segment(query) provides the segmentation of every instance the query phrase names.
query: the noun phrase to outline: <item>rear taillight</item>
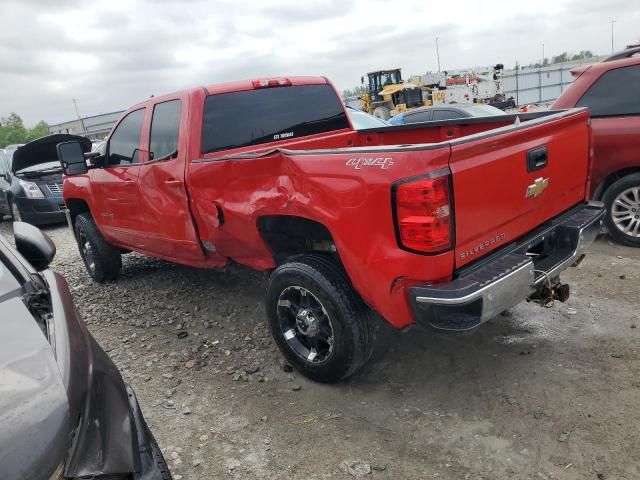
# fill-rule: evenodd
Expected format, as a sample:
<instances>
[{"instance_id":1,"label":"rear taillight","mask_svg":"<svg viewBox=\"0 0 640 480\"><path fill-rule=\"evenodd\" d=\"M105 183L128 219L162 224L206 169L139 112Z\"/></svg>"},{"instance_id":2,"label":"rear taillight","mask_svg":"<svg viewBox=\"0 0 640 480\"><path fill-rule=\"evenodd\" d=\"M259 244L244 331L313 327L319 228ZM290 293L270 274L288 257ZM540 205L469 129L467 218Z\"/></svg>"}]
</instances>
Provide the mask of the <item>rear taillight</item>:
<instances>
[{"instance_id":1,"label":"rear taillight","mask_svg":"<svg viewBox=\"0 0 640 480\"><path fill-rule=\"evenodd\" d=\"M396 185L394 189L395 217L398 239L401 247L413 251L425 253L437 253L450 249L452 245L452 217L451 212L449 175L430 178L422 178L414 180L405 181Z\"/></svg>"}]
</instances>

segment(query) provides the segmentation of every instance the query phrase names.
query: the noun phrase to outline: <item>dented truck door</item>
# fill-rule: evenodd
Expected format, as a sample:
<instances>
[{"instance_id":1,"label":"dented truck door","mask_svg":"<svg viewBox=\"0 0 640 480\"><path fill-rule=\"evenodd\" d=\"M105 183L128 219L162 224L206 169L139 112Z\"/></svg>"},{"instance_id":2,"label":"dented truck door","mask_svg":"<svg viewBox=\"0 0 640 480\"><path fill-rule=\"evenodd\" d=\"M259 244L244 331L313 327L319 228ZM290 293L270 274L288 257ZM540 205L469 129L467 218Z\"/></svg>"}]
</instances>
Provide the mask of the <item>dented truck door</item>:
<instances>
[{"instance_id":1,"label":"dented truck door","mask_svg":"<svg viewBox=\"0 0 640 480\"><path fill-rule=\"evenodd\" d=\"M142 226L147 242L145 250L169 260L179 258L183 261L203 261L204 255L189 211L188 198L185 182L185 161L187 157L186 138L188 114L187 95L174 98L161 98L148 111L142 142L147 153L141 166L139 175L140 207L144 212Z\"/></svg>"}]
</instances>

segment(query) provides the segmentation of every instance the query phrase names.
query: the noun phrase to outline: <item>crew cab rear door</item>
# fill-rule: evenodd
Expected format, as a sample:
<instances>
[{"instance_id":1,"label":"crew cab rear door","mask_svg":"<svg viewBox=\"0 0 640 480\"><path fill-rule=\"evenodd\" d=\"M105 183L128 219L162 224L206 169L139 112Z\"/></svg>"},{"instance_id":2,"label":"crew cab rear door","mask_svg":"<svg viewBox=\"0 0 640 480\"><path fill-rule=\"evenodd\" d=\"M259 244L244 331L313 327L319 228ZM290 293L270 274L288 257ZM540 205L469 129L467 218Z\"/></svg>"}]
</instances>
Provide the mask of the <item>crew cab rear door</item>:
<instances>
[{"instance_id":1,"label":"crew cab rear door","mask_svg":"<svg viewBox=\"0 0 640 480\"><path fill-rule=\"evenodd\" d=\"M146 238L143 250L166 259L184 262L203 260L204 254L197 237L188 206L188 198L184 181L187 147L188 94L172 98L164 98L149 106L142 139L143 149L143 160L139 170L138 186L139 194L139 208L143 212L140 228Z\"/></svg>"},{"instance_id":2,"label":"crew cab rear door","mask_svg":"<svg viewBox=\"0 0 640 480\"><path fill-rule=\"evenodd\" d=\"M536 119L465 137L452 141L450 163L453 181L456 247L456 266L460 267L524 235L548 220L584 200L590 155L588 112L584 110L571 110L541 117Z\"/></svg>"}]
</instances>

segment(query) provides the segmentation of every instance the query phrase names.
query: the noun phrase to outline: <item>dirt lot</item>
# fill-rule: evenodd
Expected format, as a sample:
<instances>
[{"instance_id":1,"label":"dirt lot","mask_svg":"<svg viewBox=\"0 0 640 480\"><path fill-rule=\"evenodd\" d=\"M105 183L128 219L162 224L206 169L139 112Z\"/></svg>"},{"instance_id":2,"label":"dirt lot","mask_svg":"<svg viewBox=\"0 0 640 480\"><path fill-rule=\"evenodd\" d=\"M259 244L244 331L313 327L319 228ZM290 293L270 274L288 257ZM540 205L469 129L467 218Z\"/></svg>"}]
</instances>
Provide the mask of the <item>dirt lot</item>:
<instances>
[{"instance_id":1,"label":"dirt lot","mask_svg":"<svg viewBox=\"0 0 640 480\"><path fill-rule=\"evenodd\" d=\"M315 384L294 373L285 372L266 328L262 299L266 283L264 275L235 266L222 271L206 271L177 266L131 254L124 257L124 275L117 283L94 285L85 272L72 237L65 227L46 228L59 250L52 267L68 279L78 307L91 330L137 392L143 411L164 451L176 479L304 479L349 478L360 473L374 479L640 479L640 250L616 246L601 236L590 256L563 278L572 284L573 294L569 302L545 309L526 303L486 324L477 334L466 337L441 336L416 330L390 335L388 352L349 382L332 386ZM0 232L10 234L9 223L3 223Z\"/></svg>"}]
</instances>

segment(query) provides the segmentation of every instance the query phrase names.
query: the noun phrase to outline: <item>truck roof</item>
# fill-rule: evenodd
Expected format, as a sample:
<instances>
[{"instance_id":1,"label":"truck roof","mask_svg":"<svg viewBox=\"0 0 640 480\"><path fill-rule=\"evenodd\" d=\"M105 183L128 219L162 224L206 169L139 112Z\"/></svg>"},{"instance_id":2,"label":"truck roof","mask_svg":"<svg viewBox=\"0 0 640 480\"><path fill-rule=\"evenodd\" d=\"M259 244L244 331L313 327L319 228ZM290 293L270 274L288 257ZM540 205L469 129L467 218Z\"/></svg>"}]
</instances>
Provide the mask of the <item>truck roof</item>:
<instances>
[{"instance_id":1,"label":"truck roof","mask_svg":"<svg viewBox=\"0 0 640 480\"><path fill-rule=\"evenodd\" d=\"M368 72L367 73L366 75L368 75L380 73L388 73L397 71L401 71L401 68L392 68L390 69L385 69Z\"/></svg>"},{"instance_id":2,"label":"truck roof","mask_svg":"<svg viewBox=\"0 0 640 480\"><path fill-rule=\"evenodd\" d=\"M158 96L154 96L143 101L137 103L128 108L127 112L151 103L157 103L165 99L173 98L178 94L192 93L196 91L203 90L209 95L236 92L250 90L254 89L254 81L287 80L287 86L294 86L324 84L330 84L329 80L325 77L319 76L279 76L277 77L264 77L218 83L205 86L199 86L172 92Z\"/></svg>"}]
</instances>

